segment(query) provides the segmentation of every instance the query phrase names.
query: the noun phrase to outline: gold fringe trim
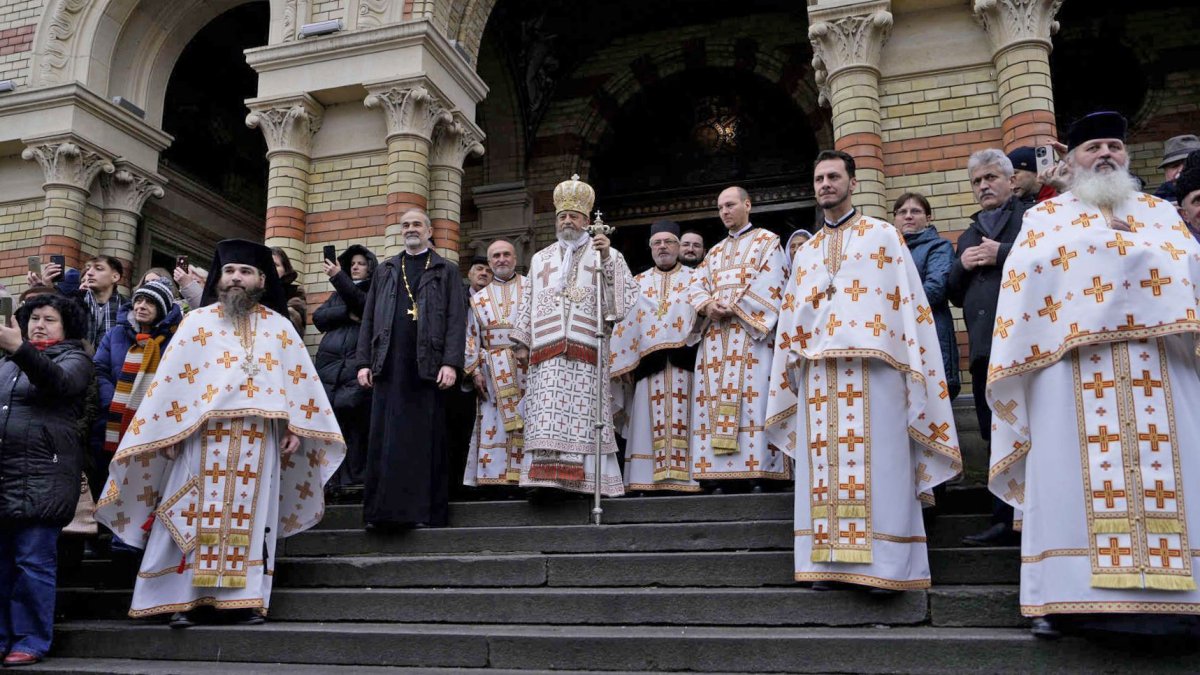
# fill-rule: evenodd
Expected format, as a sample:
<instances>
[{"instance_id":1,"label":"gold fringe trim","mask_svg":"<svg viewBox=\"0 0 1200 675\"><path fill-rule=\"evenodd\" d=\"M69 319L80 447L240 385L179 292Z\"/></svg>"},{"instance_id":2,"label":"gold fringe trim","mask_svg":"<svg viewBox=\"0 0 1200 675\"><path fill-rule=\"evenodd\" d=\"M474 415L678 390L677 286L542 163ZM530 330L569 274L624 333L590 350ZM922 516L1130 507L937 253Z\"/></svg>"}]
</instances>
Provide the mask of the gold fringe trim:
<instances>
[{"instance_id":1,"label":"gold fringe trim","mask_svg":"<svg viewBox=\"0 0 1200 675\"><path fill-rule=\"evenodd\" d=\"M1118 589L1132 589L1143 588L1143 582L1141 576L1136 573L1117 573L1111 574L1099 573L1091 575L1091 587L1095 588Z\"/></svg>"},{"instance_id":2,"label":"gold fringe trim","mask_svg":"<svg viewBox=\"0 0 1200 675\"><path fill-rule=\"evenodd\" d=\"M1183 524L1176 519L1158 518L1147 518L1145 524L1148 533L1159 534L1180 534L1184 532Z\"/></svg>"},{"instance_id":3,"label":"gold fringe trim","mask_svg":"<svg viewBox=\"0 0 1200 675\"><path fill-rule=\"evenodd\" d=\"M653 439L652 446L653 450L661 450L666 447L667 443L667 439L663 438Z\"/></svg>"},{"instance_id":4,"label":"gold fringe trim","mask_svg":"<svg viewBox=\"0 0 1200 675\"><path fill-rule=\"evenodd\" d=\"M192 583L193 587L218 587L218 577L214 574L195 574Z\"/></svg>"},{"instance_id":5,"label":"gold fringe trim","mask_svg":"<svg viewBox=\"0 0 1200 675\"><path fill-rule=\"evenodd\" d=\"M225 588L245 588L247 583L245 576L224 576L222 580L221 586Z\"/></svg>"},{"instance_id":6,"label":"gold fringe trim","mask_svg":"<svg viewBox=\"0 0 1200 675\"><path fill-rule=\"evenodd\" d=\"M198 534L197 540L200 544L208 546L215 546L219 544L220 540L220 533L213 531L203 531Z\"/></svg>"},{"instance_id":7,"label":"gold fringe trim","mask_svg":"<svg viewBox=\"0 0 1200 675\"><path fill-rule=\"evenodd\" d=\"M738 452L737 441L733 438L714 438L712 443L713 450L715 455L724 455L735 454Z\"/></svg>"},{"instance_id":8,"label":"gold fringe trim","mask_svg":"<svg viewBox=\"0 0 1200 675\"><path fill-rule=\"evenodd\" d=\"M672 438L671 443L672 447L682 449L688 449L688 440L685 438Z\"/></svg>"},{"instance_id":9,"label":"gold fringe trim","mask_svg":"<svg viewBox=\"0 0 1200 675\"><path fill-rule=\"evenodd\" d=\"M830 562L831 554L831 550L827 546L822 548L814 548L811 553L811 562Z\"/></svg>"},{"instance_id":10,"label":"gold fringe trim","mask_svg":"<svg viewBox=\"0 0 1200 675\"><path fill-rule=\"evenodd\" d=\"M828 519L828 504L823 504L811 507L811 518L817 518Z\"/></svg>"},{"instance_id":11,"label":"gold fringe trim","mask_svg":"<svg viewBox=\"0 0 1200 675\"><path fill-rule=\"evenodd\" d=\"M248 547L250 544L250 539L249 534L243 533L229 533L229 543L231 546L244 547Z\"/></svg>"},{"instance_id":12,"label":"gold fringe trim","mask_svg":"<svg viewBox=\"0 0 1200 675\"><path fill-rule=\"evenodd\" d=\"M836 509L838 518L867 518L867 510L865 505L847 504L838 504Z\"/></svg>"},{"instance_id":13,"label":"gold fringe trim","mask_svg":"<svg viewBox=\"0 0 1200 675\"><path fill-rule=\"evenodd\" d=\"M504 427L505 431L510 433L524 428L523 419L518 416L515 418L504 423Z\"/></svg>"},{"instance_id":14,"label":"gold fringe trim","mask_svg":"<svg viewBox=\"0 0 1200 675\"><path fill-rule=\"evenodd\" d=\"M1147 573L1145 577L1145 587L1151 589L1170 591L1193 591L1198 589L1194 579L1189 576L1157 574L1151 574Z\"/></svg>"},{"instance_id":15,"label":"gold fringe trim","mask_svg":"<svg viewBox=\"0 0 1200 675\"><path fill-rule=\"evenodd\" d=\"M856 550L834 549L833 553L834 561L844 563L869 563L873 562L871 550Z\"/></svg>"},{"instance_id":16,"label":"gold fringe trim","mask_svg":"<svg viewBox=\"0 0 1200 675\"><path fill-rule=\"evenodd\" d=\"M518 387L514 386L510 386L501 389L497 392L498 398L506 398L518 396L520 395L520 391Z\"/></svg>"},{"instance_id":17,"label":"gold fringe trim","mask_svg":"<svg viewBox=\"0 0 1200 675\"><path fill-rule=\"evenodd\" d=\"M738 416L740 411L740 405L729 403L723 403L718 405L718 416Z\"/></svg>"},{"instance_id":18,"label":"gold fringe trim","mask_svg":"<svg viewBox=\"0 0 1200 675\"><path fill-rule=\"evenodd\" d=\"M1131 533L1131 527L1128 519L1122 518L1093 518L1091 530L1093 534L1127 534Z\"/></svg>"},{"instance_id":19,"label":"gold fringe trim","mask_svg":"<svg viewBox=\"0 0 1200 675\"><path fill-rule=\"evenodd\" d=\"M686 470L675 468L657 470L653 473L653 481L672 480L688 480L691 478Z\"/></svg>"},{"instance_id":20,"label":"gold fringe trim","mask_svg":"<svg viewBox=\"0 0 1200 675\"><path fill-rule=\"evenodd\" d=\"M520 477L520 473L519 469L512 469L505 472L504 480L509 481L519 481Z\"/></svg>"}]
</instances>

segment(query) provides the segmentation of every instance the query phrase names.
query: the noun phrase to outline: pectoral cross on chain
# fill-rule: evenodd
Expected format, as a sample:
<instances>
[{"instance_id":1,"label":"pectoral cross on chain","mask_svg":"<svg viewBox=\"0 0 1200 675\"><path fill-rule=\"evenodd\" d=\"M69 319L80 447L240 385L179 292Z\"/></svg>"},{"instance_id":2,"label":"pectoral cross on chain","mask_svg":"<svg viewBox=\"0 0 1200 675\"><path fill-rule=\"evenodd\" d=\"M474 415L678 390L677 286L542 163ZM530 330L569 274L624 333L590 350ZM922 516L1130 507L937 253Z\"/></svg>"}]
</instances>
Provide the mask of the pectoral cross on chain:
<instances>
[{"instance_id":1,"label":"pectoral cross on chain","mask_svg":"<svg viewBox=\"0 0 1200 675\"><path fill-rule=\"evenodd\" d=\"M418 319L418 309L415 304L405 312L415 321L419 320Z\"/></svg>"}]
</instances>

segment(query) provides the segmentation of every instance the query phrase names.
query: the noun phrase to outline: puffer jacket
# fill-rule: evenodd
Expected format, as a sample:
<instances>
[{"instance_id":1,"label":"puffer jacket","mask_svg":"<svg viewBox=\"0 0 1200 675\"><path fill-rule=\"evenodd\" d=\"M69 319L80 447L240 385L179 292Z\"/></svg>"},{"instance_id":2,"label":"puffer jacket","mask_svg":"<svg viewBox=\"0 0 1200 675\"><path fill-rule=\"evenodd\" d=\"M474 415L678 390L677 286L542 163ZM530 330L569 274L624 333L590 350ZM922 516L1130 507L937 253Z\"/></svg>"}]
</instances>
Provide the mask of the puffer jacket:
<instances>
[{"instance_id":1,"label":"puffer jacket","mask_svg":"<svg viewBox=\"0 0 1200 675\"><path fill-rule=\"evenodd\" d=\"M79 497L79 484L85 445L77 423L84 411L86 392L93 376L93 365L79 340L65 340L40 352L27 342L11 355L0 357L0 526L45 525L64 526L72 520Z\"/></svg>"},{"instance_id":2,"label":"puffer jacket","mask_svg":"<svg viewBox=\"0 0 1200 675\"><path fill-rule=\"evenodd\" d=\"M119 323L108 332L101 341L94 358L96 378L98 383L99 403L97 418L92 423L89 442L93 453L103 450L106 429L109 417L109 410L114 394L117 379L122 371L127 354L136 342L137 332L127 311ZM161 352L165 352L175 331L183 317L182 308L177 304L173 304L166 317L156 324L150 334L155 337L162 335L166 336L160 347Z\"/></svg>"},{"instance_id":3,"label":"puffer jacket","mask_svg":"<svg viewBox=\"0 0 1200 675\"><path fill-rule=\"evenodd\" d=\"M330 279L335 291L313 314L313 325L324 334L318 348L315 359L318 375L335 410L343 410L357 407L369 401L369 392L358 384L355 356L364 308L372 276L357 285L346 272L354 255L361 255L367 258L370 276L374 274L377 264L377 257L363 245L352 245L337 258L343 270Z\"/></svg>"},{"instance_id":4,"label":"puffer jacket","mask_svg":"<svg viewBox=\"0 0 1200 675\"><path fill-rule=\"evenodd\" d=\"M955 257L953 246L949 241L941 237L936 228L928 227L921 231L904 237L922 281L923 287L932 310L936 330L943 358L946 380L951 397L955 397L960 389L959 356L952 317L947 296L947 287L949 276Z\"/></svg>"}]
</instances>

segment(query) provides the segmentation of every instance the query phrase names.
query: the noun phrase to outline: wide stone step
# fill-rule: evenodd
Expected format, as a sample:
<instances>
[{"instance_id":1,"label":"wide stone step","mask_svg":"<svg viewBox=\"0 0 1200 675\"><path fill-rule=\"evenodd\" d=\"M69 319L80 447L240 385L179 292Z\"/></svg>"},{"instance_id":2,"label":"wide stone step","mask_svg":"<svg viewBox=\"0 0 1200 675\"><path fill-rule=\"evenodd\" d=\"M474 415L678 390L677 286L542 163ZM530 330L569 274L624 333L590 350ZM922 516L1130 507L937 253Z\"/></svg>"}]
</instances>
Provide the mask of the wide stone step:
<instances>
[{"instance_id":1,"label":"wide stone step","mask_svg":"<svg viewBox=\"0 0 1200 675\"><path fill-rule=\"evenodd\" d=\"M794 492L780 492L763 494L699 495L605 498L603 521L608 524L710 522L790 519L793 515ZM523 499L470 502L451 502L449 509L449 527L504 527L548 525L581 525L590 523L592 501L572 496L564 501L533 505ZM951 486L939 504L939 512L947 514L975 514L990 513L990 498L984 486ZM317 529L359 529L363 527L362 505L330 505Z\"/></svg>"},{"instance_id":2,"label":"wide stone step","mask_svg":"<svg viewBox=\"0 0 1200 675\"><path fill-rule=\"evenodd\" d=\"M1126 672L1195 672L1194 654L1163 654L1154 650L1132 651L1075 639L1040 643L1025 630L996 628L818 628L742 627L365 624L270 623L260 627L200 627L178 632L161 625L141 625L115 621L66 623L57 628L55 656L75 658L207 661L249 656L267 663L465 668L615 670L638 671L770 672L945 673L1112 672L1115 666Z\"/></svg>"},{"instance_id":3,"label":"wide stone step","mask_svg":"<svg viewBox=\"0 0 1200 675\"><path fill-rule=\"evenodd\" d=\"M799 626L913 625L927 623L929 603L925 591L912 591L886 597L853 591L820 592L798 587L748 589L646 588L428 589L276 589L272 595L270 617L274 621L296 621L402 623L462 623L580 625L694 625ZM60 591L58 611L68 619L119 619L126 616L131 594L127 591L64 590ZM1016 614L1015 603L1003 611Z\"/></svg>"},{"instance_id":4,"label":"wide stone step","mask_svg":"<svg viewBox=\"0 0 1200 675\"><path fill-rule=\"evenodd\" d=\"M396 588L453 587L621 587L644 586L675 587L734 587L793 586L793 552L788 550L759 551L549 554L531 553L462 555L354 556L280 558L276 573L276 588L355 587ZM1016 584L1019 580L1019 552L1018 548L986 548L936 549L929 552L934 586L969 584ZM76 575L63 575L62 586L123 588L132 586L132 573L118 570L105 561L89 561Z\"/></svg>"},{"instance_id":5,"label":"wide stone step","mask_svg":"<svg viewBox=\"0 0 1200 675\"><path fill-rule=\"evenodd\" d=\"M556 526L431 528L381 534L359 530L312 530L284 540L280 547L282 556L302 556L373 554L405 555L437 553L528 552L559 553L634 551L757 550L792 546L792 527L791 518L784 520L764 520L744 522Z\"/></svg>"},{"instance_id":6,"label":"wide stone step","mask_svg":"<svg viewBox=\"0 0 1200 675\"><path fill-rule=\"evenodd\" d=\"M69 675L90 673L112 675L208 675L216 673L242 675L401 675L405 673L419 673L423 675L455 675L463 671L458 668L393 667L383 666L352 666L260 663L221 661L217 663L201 661L179 661L132 659L52 658L41 663L23 668L21 672L60 675ZM487 669L487 675L602 675L630 675L631 671L561 670L537 670Z\"/></svg>"}]
</instances>

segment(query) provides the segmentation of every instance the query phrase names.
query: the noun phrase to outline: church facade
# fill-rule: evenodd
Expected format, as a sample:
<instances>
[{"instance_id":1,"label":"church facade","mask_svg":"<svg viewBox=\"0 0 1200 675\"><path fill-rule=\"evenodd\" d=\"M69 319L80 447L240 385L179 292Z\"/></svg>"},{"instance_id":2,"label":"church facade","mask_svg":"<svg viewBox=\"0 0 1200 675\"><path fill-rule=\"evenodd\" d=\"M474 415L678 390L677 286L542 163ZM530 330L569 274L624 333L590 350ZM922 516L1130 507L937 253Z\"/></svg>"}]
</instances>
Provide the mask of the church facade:
<instances>
[{"instance_id":1,"label":"church facade","mask_svg":"<svg viewBox=\"0 0 1200 675\"><path fill-rule=\"evenodd\" d=\"M399 218L411 205L429 209L436 249L453 260L479 253L497 236L516 241L522 262L553 237L553 187L575 172L597 188L597 206L617 229L616 245L641 256L648 224L664 216L717 237L714 198L725 184L745 184L755 200L754 221L780 232L815 223L810 170L817 149L836 146L859 159L859 206L869 215L888 218L892 199L913 189L929 195L937 227L954 239L975 209L965 168L968 154L980 148L1046 144L1070 118L1096 108L1117 108L1131 119L1133 168L1152 188L1163 179L1157 167L1166 137L1200 130L1200 66L1184 55L1197 48L1200 11L1189 3L1032 0L767 0L748 7L712 0L598 3L484 0L0 0L0 279L13 293L23 288L28 256L63 255L72 267L101 251L125 260L136 274L184 255L206 263L217 240L237 235L286 249L317 304L327 295L319 260L323 246L363 243L382 256L400 251Z\"/></svg>"}]
</instances>

